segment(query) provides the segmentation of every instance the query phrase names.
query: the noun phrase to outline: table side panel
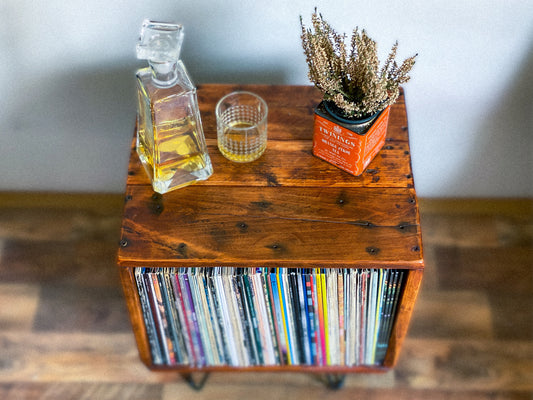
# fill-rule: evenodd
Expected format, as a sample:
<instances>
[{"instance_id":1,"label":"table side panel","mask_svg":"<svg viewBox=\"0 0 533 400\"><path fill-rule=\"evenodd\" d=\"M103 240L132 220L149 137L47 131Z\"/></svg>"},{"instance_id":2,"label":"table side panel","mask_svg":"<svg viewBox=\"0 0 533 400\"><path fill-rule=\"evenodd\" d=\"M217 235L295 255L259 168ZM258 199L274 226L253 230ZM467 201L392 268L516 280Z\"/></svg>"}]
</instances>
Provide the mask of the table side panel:
<instances>
[{"instance_id":1,"label":"table side panel","mask_svg":"<svg viewBox=\"0 0 533 400\"><path fill-rule=\"evenodd\" d=\"M147 337L145 324L140 304L140 300L136 284L133 275L133 269L125 267L120 267L119 270L124 295L137 346L142 362L149 366L152 364L152 360L151 356L150 347Z\"/></svg>"}]
</instances>

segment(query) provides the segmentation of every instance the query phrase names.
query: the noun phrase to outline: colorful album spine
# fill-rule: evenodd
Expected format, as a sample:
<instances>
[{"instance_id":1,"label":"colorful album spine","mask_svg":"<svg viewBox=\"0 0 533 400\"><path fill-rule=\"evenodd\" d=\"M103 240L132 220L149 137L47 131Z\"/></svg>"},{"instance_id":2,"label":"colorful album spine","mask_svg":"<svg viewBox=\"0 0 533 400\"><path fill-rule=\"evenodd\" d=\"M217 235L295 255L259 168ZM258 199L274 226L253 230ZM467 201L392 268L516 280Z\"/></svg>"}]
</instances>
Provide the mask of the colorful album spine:
<instances>
[{"instance_id":1,"label":"colorful album spine","mask_svg":"<svg viewBox=\"0 0 533 400\"><path fill-rule=\"evenodd\" d=\"M284 365L289 363L288 358L288 354L286 338L285 333L284 323L284 319L283 314L281 308L281 295L278 284L279 280L279 270L275 270L271 270L269 275L270 281L270 285L272 292L272 299L274 304L275 312L275 316L274 320L276 328L276 333L278 340L280 363Z\"/></svg>"},{"instance_id":2,"label":"colorful album spine","mask_svg":"<svg viewBox=\"0 0 533 400\"><path fill-rule=\"evenodd\" d=\"M329 332L329 326L327 300L327 292L326 271L325 269L321 269L319 277L321 284L321 295L323 318L323 324L324 346L324 350L326 365L331 365L330 343Z\"/></svg>"},{"instance_id":3,"label":"colorful album spine","mask_svg":"<svg viewBox=\"0 0 533 400\"><path fill-rule=\"evenodd\" d=\"M135 275L140 301L146 328L147 336L151 350L152 360L154 364L163 364L163 358L157 336L155 323L150 306L150 295L146 287L144 280L144 274L145 268L136 268Z\"/></svg>"},{"instance_id":4,"label":"colorful album spine","mask_svg":"<svg viewBox=\"0 0 533 400\"><path fill-rule=\"evenodd\" d=\"M319 327L319 333L320 365L327 365L326 340L326 333L324 317L324 307L322 291L323 291L322 280L320 269L316 269L315 274L317 286L317 301L318 305Z\"/></svg>"},{"instance_id":5,"label":"colorful album spine","mask_svg":"<svg viewBox=\"0 0 533 400\"><path fill-rule=\"evenodd\" d=\"M186 351L188 356L188 361L189 365L195 365L195 354L193 345L192 340L192 328L186 314L187 313L186 306L181 289L179 280L178 271L175 271L172 277L171 281L173 286L176 309L181 322L182 331L184 335L184 339Z\"/></svg>"},{"instance_id":6,"label":"colorful album spine","mask_svg":"<svg viewBox=\"0 0 533 400\"><path fill-rule=\"evenodd\" d=\"M310 358L309 363L312 365L317 365L316 335L315 316L314 306L313 303L312 282L310 274L307 269L303 275L302 273L302 282L305 288L305 308L307 321L308 339L308 344L310 352Z\"/></svg>"},{"instance_id":7,"label":"colorful album spine","mask_svg":"<svg viewBox=\"0 0 533 400\"><path fill-rule=\"evenodd\" d=\"M279 345L278 338L279 336L276 330L276 327L274 323L274 313L272 297L272 291L270 286L268 277L269 273L267 268L262 268L257 271L260 276L260 280L263 290L265 309L267 317L268 329L270 334L266 338L271 342L272 350L272 363L268 365L278 365L281 363L279 353Z\"/></svg>"},{"instance_id":8,"label":"colorful album spine","mask_svg":"<svg viewBox=\"0 0 533 400\"><path fill-rule=\"evenodd\" d=\"M159 306L156 294L152 277L151 269L147 269L144 275L145 287L146 287L149 298L152 315L156 329L156 333L158 340L159 346L161 351L162 359L163 363L169 365L168 349L166 343L166 338L164 337L163 326L159 309Z\"/></svg>"},{"instance_id":9,"label":"colorful album spine","mask_svg":"<svg viewBox=\"0 0 533 400\"><path fill-rule=\"evenodd\" d=\"M346 288L345 288L343 276L345 276L342 270L337 270L337 292L338 296L337 300L338 308L338 321L339 330L338 334L339 346L339 364L344 366L345 362L345 292Z\"/></svg>"},{"instance_id":10,"label":"colorful album spine","mask_svg":"<svg viewBox=\"0 0 533 400\"><path fill-rule=\"evenodd\" d=\"M217 299L213 275L214 268L206 268L205 274L203 275L203 279L206 291L206 295L208 303L208 307L211 312L211 323L213 327L218 351L218 355L221 365L227 364L229 359L226 347L227 339L223 330L222 314L221 313L220 306Z\"/></svg>"},{"instance_id":11,"label":"colorful album spine","mask_svg":"<svg viewBox=\"0 0 533 400\"><path fill-rule=\"evenodd\" d=\"M182 279L182 289L184 289L184 298L186 303L186 307L188 318L190 322L192 329L192 341L196 357L195 360L195 366L204 366L206 361L205 356L204 350L202 344L202 340L200 334L200 327L199 327L197 310L195 309L191 290L191 285L189 279L189 273L186 269L181 277Z\"/></svg>"},{"instance_id":12,"label":"colorful album spine","mask_svg":"<svg viewBox=\"0 0 533 400\"><path fill-rule=\"evenodd\" d=\"M141 268L134 268L134 278L140 299L140 305L152 358L154 365L186 365L196 368L208 366L230 366L237 367L286 365L337 366L380 365L384 362L402 290L404 271L388 269L296 268L235 268L231 267L195 268Z\"/></svg>"}]
</instances>

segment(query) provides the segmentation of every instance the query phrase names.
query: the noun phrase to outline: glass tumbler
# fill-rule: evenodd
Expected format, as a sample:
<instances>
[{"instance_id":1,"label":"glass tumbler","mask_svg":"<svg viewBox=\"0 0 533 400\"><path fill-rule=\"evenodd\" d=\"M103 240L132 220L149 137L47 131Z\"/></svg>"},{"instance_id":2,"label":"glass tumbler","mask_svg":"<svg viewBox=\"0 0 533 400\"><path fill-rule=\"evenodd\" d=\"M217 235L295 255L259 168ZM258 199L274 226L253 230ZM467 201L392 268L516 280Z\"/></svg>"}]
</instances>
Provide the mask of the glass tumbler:
<instances>
[{"instance_id":1,"label":"glass tumbler","mask_svg":"<svg viewBox=\"0 0 533 400\"><path fill-rule=\"evenodd\" d=\"M218 146L221 153L229 160L242 163L257 160L264 152L267 145L267 120L268 108L266 102L260 97L253 93L244 91L237 91L229 94L220 99L216 107L217 132Z\"/></svg>"}]
</instances>

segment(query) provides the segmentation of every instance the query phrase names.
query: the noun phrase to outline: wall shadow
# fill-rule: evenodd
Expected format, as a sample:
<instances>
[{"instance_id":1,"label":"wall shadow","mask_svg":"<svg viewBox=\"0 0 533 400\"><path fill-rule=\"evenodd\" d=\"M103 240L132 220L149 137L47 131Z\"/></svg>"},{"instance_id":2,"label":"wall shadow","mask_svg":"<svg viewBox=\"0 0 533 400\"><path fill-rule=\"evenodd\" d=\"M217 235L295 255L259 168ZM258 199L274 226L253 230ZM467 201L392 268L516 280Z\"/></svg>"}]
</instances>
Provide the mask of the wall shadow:
<instances>
[{"instance_id":1,"label":"wall shadow","mask_svg":"<svg viewBox=\"0 0 533 400\"><path fill-rule=\"evenodd\" d=\"M533 87L533 40L529 52L521 64L517 67L515 76L506 90L500 93L493 93L498 99L493 110L487 110L483 124L474 133L478 139L466 168L451 178L448 183L451 193L468 193L470 197L533 197L533 103L532 99ZM480 171L477 176L471 171Z\"/></svg>"},{"instance_id":2,"label":"wall shadow","mask_svg":"<svg viewBox=\"0 0 533 400\"><path fill-rule=\"evenodd\" d=\"M202 62L191 62L187 67L193 80L196 84L215 83L242 84L285 84L287 80L285 71L278 69L273 69L262 67L253 67L245 69L237 67L238 62L228 63L222 63L214 69L209 69L202 66Z\"/></svg>"},{"instance_id":3,"label":"wall shadow","mask_svg":"<svg viewBox=\"0 0 533 400\"><path fill-rule=\"evenodd\" d=\"M30 95L19 98L18 102L12 104L4 123L6 131L12 132L15 139L9 147L3 149L6 153L0 161L0 166L12 172L2 181L3 190L33 190L121 192L124 188L130 147L135 124L136 106L136 94L135 71L142 63L135 65L120 65L94 69L83 68L59 72L45 80L41 79L29 80L23 84ZM262 70L217 69L216 73L198 68L194 64L187 66L194 83L275 83L284 79L282 71Z\"/></svg>"}]
</instances>

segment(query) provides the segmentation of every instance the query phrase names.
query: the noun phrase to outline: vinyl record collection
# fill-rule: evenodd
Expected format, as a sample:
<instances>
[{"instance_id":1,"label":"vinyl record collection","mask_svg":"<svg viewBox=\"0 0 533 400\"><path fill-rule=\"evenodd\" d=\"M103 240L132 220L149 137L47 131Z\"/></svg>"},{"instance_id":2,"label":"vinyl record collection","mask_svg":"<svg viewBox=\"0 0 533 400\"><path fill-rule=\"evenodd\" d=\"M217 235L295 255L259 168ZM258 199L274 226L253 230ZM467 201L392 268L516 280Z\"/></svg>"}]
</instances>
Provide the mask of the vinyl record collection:
<instances>
[{"instance_id":1,"label":"vinyl record collection","mask_svg":"<svg viewBox=\"0 0 533 400\"><path fill-rule=\"evenodd\" d=\"M208 366L232 366L236 367L290 365L340 366L381 365L385 358L405 271L393 269L361 269L247 268L214 267L210 268L135 268L135 277L154 365L180 365L200 368Z\"/></svg>"}]
</instances>

